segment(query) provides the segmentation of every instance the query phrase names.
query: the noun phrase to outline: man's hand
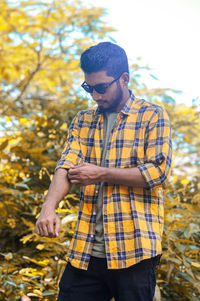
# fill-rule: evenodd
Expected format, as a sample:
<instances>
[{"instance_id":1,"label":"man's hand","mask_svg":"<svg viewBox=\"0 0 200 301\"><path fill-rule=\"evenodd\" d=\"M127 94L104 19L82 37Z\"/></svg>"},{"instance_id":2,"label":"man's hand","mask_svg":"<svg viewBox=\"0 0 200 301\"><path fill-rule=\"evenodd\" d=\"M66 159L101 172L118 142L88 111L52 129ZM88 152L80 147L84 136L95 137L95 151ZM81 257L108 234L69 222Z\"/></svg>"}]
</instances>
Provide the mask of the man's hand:
<instances>
[{"instance_id":1,"label":"man's hand","mask_svg":"<svg viewBox=\"0 0 200 301\"><path fill-rule=\"evenodd\" d=\"M60 220L56 214L54 209L49 207L47 203L44 203L39 217L36 223L36 233L41 236L52 237L57 237L59 232L60 226Z\"/></svg>"},{"instance_id":2,"label":"man's hand","mask_svg":"<svg viewBox=\"0 0 200 301\"><path fill-rule=\"evenodd\" d=\"M70 181L71 184L84 185L82 186L94 184L100 181L101 172L103 171L103 168L92 164L86 163L83 164L71 167L68 171L68 177Z\"/></svg>"},{"instance_id":3,"label":"man's hand","mask_svg":"<svg viewBox=\"0 0 200 301\"><path fill-rule=\"evenodd\" d=\"M71 167L68 171L68 178L71 184L84 185L82 186L94 184L98 182L106 182L110 184L114 184L127 186L141 188L149 188L149 186L146 182L140 171L137 167L129 168L110 168L102 167L87 163Z\"/></svg>"}]
</instances>

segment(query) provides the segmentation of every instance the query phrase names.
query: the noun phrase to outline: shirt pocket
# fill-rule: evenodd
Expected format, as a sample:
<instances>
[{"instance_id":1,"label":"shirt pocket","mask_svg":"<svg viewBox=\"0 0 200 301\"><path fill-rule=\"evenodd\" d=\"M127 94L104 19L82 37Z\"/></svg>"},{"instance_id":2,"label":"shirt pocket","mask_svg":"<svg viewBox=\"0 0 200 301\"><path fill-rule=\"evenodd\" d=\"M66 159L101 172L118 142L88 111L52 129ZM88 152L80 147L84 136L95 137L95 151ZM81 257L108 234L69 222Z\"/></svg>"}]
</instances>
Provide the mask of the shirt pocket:
<instances>
[{"instance_id":1,"label":"shirt pocket","mask_svg":"<svg viewBox=\"0 0 200 301\"><path fill-rule=\"evenodd\" d=\"M138 141L131 140L121 141L117 140L110 143L110 146L107 153L106 160L106 167L117 168L127 168L136 167L139 165L144 164L144 145L141 143L136 142Z\"/></svg>"},{"instance_id":2,"label":"shirt pocket","mask_svg":"<svg viewBox=\"0 0 200 301\"><path fill-rule=\"evenodd\" d=\"M108 145L106 158L107 160L107 167L124 168L136 167L137 166L144 163L145 138L145 131L144 127L138 128L136 127L137 123L133 120L128 119L120 123L115 129Z\"/></svg>"}]
</instances>

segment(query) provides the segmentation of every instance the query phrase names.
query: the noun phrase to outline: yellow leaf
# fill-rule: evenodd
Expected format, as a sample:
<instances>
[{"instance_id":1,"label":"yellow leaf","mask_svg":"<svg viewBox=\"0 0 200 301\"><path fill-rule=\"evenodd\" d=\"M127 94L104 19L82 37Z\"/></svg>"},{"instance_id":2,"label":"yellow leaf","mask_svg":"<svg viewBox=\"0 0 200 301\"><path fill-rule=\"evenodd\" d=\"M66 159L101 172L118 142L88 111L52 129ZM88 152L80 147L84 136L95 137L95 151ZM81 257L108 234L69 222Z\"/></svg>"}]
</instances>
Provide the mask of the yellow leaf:
<instances>
[{"instance_id":1,"label":"yellow leaf","mask_svg":"<svg viewBox=\"0 0 200 301\"><path fill-rule=\"evenodd\" d=\"M40 271L36 269L32 268L23 268L25 269L21 269L19 272L20 275L28 276L31 277L41 275L39 276L43 276L48 272L44 270L40 270Z\"/></svg>"},{"instance_id":2,"label":"yellow leaf","mask_svg":"<svg viewBox=\"0 0 200 301\"><path fill-rule=\"evenodd\" d=\"M38 260L32 259L26 256L23 256L23 258L36 264L40 266L44 267L48 265L50 261L46 259L42 260Z\"/></svg>"},{"instance_id":3,"label":"yellow leaf","mask_svg":"<svg viewBox=\"0 0 200 301\"><path fill-rule=\"evenodd\" d=\"M1 201L0 204L0 212L1 218L5 218L7 215L7 210L5 208L3 203Z\"/></svg>"},{"instance_id":4,"label":"yellow leaf","mask_svg":"<svg viewBox=\"0 0 200 301\"><path fill-rule=\"evenodd\" d=\"M35 293L28 293L27 296L34 297L40 297L42 295Z\"/></svg>"},{"instance_id":5,"label":"yellow leaf","mask_svg":"<svg viewBox=\"0 0 200 301\"><path fill-rule=\"evenodd\" d=\"M191 264L193 267L200 268L200 263L198 262L191 262Z\"/></svg>"},{"instance_id":6,"label":"yellow leaf","mask_svg":"<svg viewBox=\"0 0 200 301\"><path fill-rule=\"evenodd\" d=\"M33 223L22 217L23 218L21 218L24 224L30 228L35 228L35 225Z\"/></svg>"},{"instance_id":7,"label":"yellow leaf","mask_svg":"<svg viewBox=\"0 0 200 301\"><path fill-rule=\"evenodd\" d=\"M13 257L13 256L11 252L10 252L6 254L5 254L4 258L9 261L14 258Z\"/></svg>"},{"instance_id":8,"label":"yellow leaf","mask_svg":"<svg viewBox=\"0 0 200 301\"><path fill-rule=\"evenodd\" d=\"M14 229L16 225L16 223L15 219L11 218L8 218L7 221L10 226L10 227Z\"/></svg>"},{"instance_id":9,"label":"yellow leaf","mask_svg":"<svg viewBox=\"0 0 200 301\"><path fill-rule=\"evenodd\" d=\"M9 117L7 115L6 120L6 122L10 122L11 121Z\"/></svg>"},{"instance_id":10,"label":"yellow leaf","mask_svg":"<svg viewBox=\"0 0 200 301\"><path fill-rule=\"evenodd\" d=\"M61 129L65 130L66 128L67 130L67 124L65 123L64 122L60 128Z\"/></svg>"},{"instance_id":11,"label":"yellow leaf","mask_svg":"<svg viewBox=\"0 0 200 301\"><path fill-rule=\"evenodd\" d=\"M30 121L25 118L20 118L20 123L25 124L30 123L28 122Z\"/></svg>"},{"instance_id":12,"label":"yellow leaf","mask_svg":"<svg viewBox=\"0 0 200 301\"><path fill-rule=\"evenodd\" d=\"M183 179L185 180L181 180L181 184L183 185L187 185L190 181L187 179Z\"/></svg>"},{"instance_id":13,"label":"yellow leaf","mask_svg":"<svg viewBox=\"0 0 200 301\"><path fill-rule=\"evenodd\" d=\"M33 292L41 296L42 296L42 292L40 290L36 289L35 288Z\"/></svg>"},{"instance_id":14,"label":"yellow leaf","mask_svg":"<svg viewBox=\"0 0 200 301\"><path fill-rule=\"evenodd\" d=\"M34 233L30 233L32 234L29 234L21 238L20 241L24 244L26 244L26 242L31 240L36 234Z\"/></svg>"},{"instance_id":15,"label":"yellow leaf","mask_svg":"<svg viewBox=\"0 0 200 301\"><path fill-rule=\"evenodd\" d=\"M38 244L36 247L37 249L42 250L46 247L45 246L44 244Z\"/></svg>"},{"instance_id":16,"label":"yellow leaf","mask_svg":"<svg viewBox=\"0 0 200 301\"><path fill-rule=\"evenodd\" d=\"M21 301L31 301L31 299L27 296L23 295L21 298Z\"/></svg>"}]
</instances>

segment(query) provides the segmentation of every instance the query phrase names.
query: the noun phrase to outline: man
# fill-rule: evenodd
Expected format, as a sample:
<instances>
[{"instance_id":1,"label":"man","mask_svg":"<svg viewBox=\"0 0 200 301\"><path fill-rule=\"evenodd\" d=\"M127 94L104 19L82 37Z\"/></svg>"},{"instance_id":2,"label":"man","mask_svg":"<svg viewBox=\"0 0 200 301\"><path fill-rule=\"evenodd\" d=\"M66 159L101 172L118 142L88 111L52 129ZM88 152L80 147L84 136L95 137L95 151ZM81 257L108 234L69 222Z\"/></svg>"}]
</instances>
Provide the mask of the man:
<instances>
[{"instance_id":1,"label":"man","mask_svg":"<svg viewBox=\"0 0 200 301\"><path fill-rule=\"evenodd\" d=\"M163 203L162 186L166 184L169 177L171 162L170 124L167 113L160 107L141 99L137 99L128 88L129 72L127 57L125 51L117 45L105 41L88 49L81 56L81 67L85 76L82 86L92 97L97 102L97 107L80 112L75 117L70 127L66 147L59 162L36 225L38 235L54 237L58 236L60 225L59 219L55 213L55 209L63 197L69 192L71 185L76 184L81 186L79 215L73 238L67 254L68 262L60 283L59 301L107 301L114 297L116 301L144 300L148 301L153 299L156 284L155 269L162 252L161 243L161 238L163 230Z\"/></svg>"}]
</instances>

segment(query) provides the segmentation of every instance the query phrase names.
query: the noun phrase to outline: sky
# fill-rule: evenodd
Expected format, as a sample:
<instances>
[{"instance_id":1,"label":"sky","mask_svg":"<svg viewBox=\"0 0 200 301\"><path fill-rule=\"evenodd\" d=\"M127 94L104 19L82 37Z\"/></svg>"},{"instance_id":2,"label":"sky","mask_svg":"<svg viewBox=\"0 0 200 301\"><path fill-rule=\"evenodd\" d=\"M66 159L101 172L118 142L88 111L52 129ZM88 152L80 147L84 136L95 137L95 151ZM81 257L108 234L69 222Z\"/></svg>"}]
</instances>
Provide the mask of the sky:
<instances>
[{"instance_id":1,"label":"sky","mask_svg":"<svg viewBox=\"0 0 200 301\"><path fill-rule=\"evenodd\" d=\"M111 34L119 45L124 48L128 56L129 62L135 63L138 57L142 57L142 63L147 64L152 68L152 74L158 78L158 82L150 77L146 79L149 87L154 87L169 88L182 91L182 94L174 96L177 103L185 103L188 105L192 105L192 99L200 98L200 0L100 0L91 0L89 2L96 6L106 7L108 14L104 18L107 24L116 28L117 32ZM200 107L200 99L198 103Z\"/></svg>"}]
</instances>

